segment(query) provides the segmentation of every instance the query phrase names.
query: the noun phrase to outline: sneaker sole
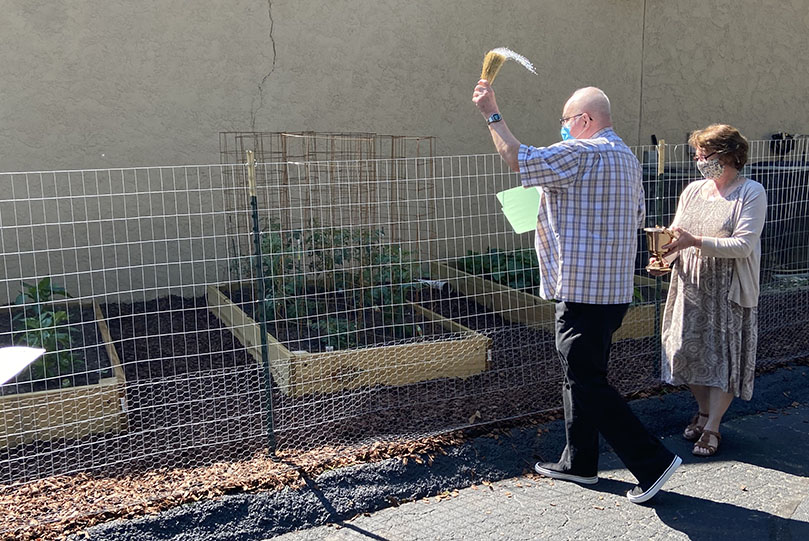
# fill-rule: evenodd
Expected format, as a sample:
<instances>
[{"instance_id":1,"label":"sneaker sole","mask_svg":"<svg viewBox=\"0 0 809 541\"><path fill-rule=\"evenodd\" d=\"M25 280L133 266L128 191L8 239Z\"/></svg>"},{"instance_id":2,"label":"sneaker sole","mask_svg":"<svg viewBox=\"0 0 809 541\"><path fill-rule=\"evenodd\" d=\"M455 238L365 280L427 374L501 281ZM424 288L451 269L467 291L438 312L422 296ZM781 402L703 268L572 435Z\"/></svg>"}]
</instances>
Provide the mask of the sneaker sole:
<instances>
[{"instance_id":1,"label":"sneaker sole","mask_svg":"<svg viewBox=\"0 0 809 541\"><path fill-rule=\"evenodd\" d=\"M534 468L535 472L541 475L551 478L559 480L571 481L576 483L590 485L598 483L598 476L586 477L563 473L543 468L536 464Z\"/></svg>"},{"instance_id":2,"label":"sneaker sole","mask_svg":"<svg viewBox=\"0 0 809 541\"><path fill-rule=\"evenodd\" d=\"M647 501L654 497L682 463L682 459L676 455L666 470L651 487L644 492L638 495L632 495L630 489L626 495L630 502L639 504Z\"/></svg>"}]
</instances>

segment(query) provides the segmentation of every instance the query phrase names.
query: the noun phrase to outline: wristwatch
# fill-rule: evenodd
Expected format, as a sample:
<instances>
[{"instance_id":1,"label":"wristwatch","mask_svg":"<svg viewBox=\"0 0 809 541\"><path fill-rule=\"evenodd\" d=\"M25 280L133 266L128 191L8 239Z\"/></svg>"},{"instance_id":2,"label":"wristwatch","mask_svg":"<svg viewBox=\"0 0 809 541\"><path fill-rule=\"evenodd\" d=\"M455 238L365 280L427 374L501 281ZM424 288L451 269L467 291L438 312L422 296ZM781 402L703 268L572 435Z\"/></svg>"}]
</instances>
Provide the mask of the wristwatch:
<instances>
[{"instance_id":1,"label":"wristwatch","mask_svg":"<svg viewBox=\"0 0 809 541\"><path fill-rule=\"evenodd\" d=\"M502 119L501 115L498 113L493 113L487 120L487 124L490 124L501 121Z\"/></svg>"}]
</instances>

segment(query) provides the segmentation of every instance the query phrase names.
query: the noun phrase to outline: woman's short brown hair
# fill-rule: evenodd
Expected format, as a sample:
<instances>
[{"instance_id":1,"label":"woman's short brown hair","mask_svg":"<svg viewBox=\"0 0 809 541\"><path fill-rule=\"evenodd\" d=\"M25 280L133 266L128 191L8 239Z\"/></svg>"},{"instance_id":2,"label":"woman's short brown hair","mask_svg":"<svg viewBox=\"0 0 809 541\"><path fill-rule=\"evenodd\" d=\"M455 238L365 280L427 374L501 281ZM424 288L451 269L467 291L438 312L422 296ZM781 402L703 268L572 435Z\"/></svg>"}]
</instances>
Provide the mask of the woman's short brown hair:
<instances>
[{"instance_id":1,"label":"woman's short brown hair","mask_svg":"<svg viewBox=\"0 0 809 541\"><path fill-rule=\"evenodd\" d=\"M691 133L688 140L690 146L710 152L716 152L721 163L732 166L739 171L747 163L749 146L746 138L735 128L729 125L721 124L713 124L703 129Z\"/></svg>"}]
</instances>

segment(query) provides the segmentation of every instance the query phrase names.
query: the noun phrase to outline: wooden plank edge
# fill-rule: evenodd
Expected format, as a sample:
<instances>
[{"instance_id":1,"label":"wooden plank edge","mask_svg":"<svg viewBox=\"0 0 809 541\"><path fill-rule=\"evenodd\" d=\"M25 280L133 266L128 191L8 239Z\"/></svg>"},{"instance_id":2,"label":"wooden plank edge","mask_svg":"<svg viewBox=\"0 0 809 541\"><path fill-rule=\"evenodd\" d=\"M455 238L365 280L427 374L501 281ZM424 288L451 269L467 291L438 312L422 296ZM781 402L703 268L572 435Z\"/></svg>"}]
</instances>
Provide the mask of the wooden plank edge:
<instances>
[{"instance_id":1,"label":"wooden plank edge","mask_svg":"<svg viewBox=\"0 0 809 541\"><path fill-rule=\"evenodd\" d=\"M462 364L456 360L459 358L455 341L443 341L421 342L374 347L358 350L347 350L336 352L318 352L300 356L296 362L322 364L325 368L322 372L328 372L331 366L348 366L351 373L353 367L363 367L352 377L341 376L336 378L326 377L315 380L305 377L300 381L291 382L289 394L299 397L314 393L326 394L368 386L385 386L392 387L445 378L455 378L466 379L486 371L489 366L489 339L483 335L477 334L463 339L468 346L470 355L464 356ZM433 352L449 347L448 359L455 360L449 363L450 370L437 375L434 364L424 372L415 370L401 376L396 372L400 367L392 368L389 363L379 363L380 350L385 350L386 359L418 358L424 356L425 352ZM411 363L414 368L423 368L422 363Z\"/></svg>"},{"instance_id":2,"label":"wooden plank edge","mask_svg":"<svg viewBox=\"0 0 809 541\"><path fill-rule=\"evenodd\" d=\"M33 401L52 398L55 400L61 400L57 397L67 394L77 394L86 393L90 394L107 392L109 387L113 387L119 385L118 381L114 378L105 378L94 384L84 385L59 389L53 389L16 394L11 394L0 396L0 403L4 403L22 400L31 400Z\"/></svg>"},{"instance_id":3,"label":"wooden plank edge","mask_svg":"<svg viewBox=\"0 0 809 541\"><path fill-rule=\"evenodd\" d=\"M96 320L104 343L107 354L110 360L115 378L121 384L126 385L126 380L125 373L115 347L104 315L98 303L93 300L93 308L96 316Z\"/></svg>"},{"instance_id":4,"label":"wooden plank edge","mask_svg":"<svg viewBox=\"0 0 809 541\"><path fill-rule=\"evenodd\" d=\"M224 322L230 325L229 329L233 328L237 328L244 325L250 326L254 326L259 329L258 334L260 340L260 325L227 297L226 295L215 286L208 286L209 293L211 293L217 303L216 308L221 309L226 308L232 311L230 315L224 314L225 319L220 318ZM283 360L287 360L295 355L273 336L268 331L267 338L270 355L270 361ZM232 314L234 313L243 321L239 322L233 321ZM260 348L260 341L254 345ZM211 308L210 299L209 300L209 309ZM259 360L261 360L259 351Z\"/></svg>"},{"instance_id":5,"label":"wooden plank edge","mask_svg":"<svg viewBox=\"0 0 809 541\"><path fill-rule=\"evenodd\" d=\"M209 311L224 323L226 328L241 341L249 353L259 365L263 365L260 325L249 316L215 285L208 285L206 296ZM266 335L269 367L273 377L281 390L286 394L293 376L291 372L294 368L292 361L297 355L290 351L267 331Z\"/></svg>"},{"instance_id":6,"label":"wooden plank edge","mask_svg":"<svg viewBox=\"0 0 809 541\"><path fill-rule=\"evenodd\" d=\"M51 425L38 427L28 433L10 435L6 432L0 432L0 448L11 447L24 443L56 439L69 436L70 427L79 424L86 425L87 434L111 433L119 433L127 429L127 419L121 398L124 392L124 386L114 378L105 378L96 384L10 395L0 397L0 411L11 410L45 410L49 412L40 418L56 421ZM93 400L98 407L80 410L83 415L68 422L63 417L64 402L81 402ZM114 409L107 408L105 398L118 398L109 402L115 404Z\"/></svg>"}]
</instances>

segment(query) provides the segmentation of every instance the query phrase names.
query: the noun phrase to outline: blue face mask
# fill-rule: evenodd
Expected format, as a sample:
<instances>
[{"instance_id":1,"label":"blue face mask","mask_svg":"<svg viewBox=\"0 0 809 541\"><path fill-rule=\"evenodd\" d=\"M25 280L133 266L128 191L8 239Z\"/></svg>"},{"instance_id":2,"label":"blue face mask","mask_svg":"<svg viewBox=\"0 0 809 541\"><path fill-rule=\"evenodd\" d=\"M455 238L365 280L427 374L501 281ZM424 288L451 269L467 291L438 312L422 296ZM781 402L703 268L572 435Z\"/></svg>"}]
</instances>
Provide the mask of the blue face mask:
<instances>
[{"instance_id":1,"label":"blue face mask","mask_svg":"<svg viewBox=\"0 0 809 541\"><path fill-rule=\"evenodd\" d=\"M564 141L571 139L575 139L571 134L570 129L566 126L562 126L561 130L560 131L563 142Z\"/></svg>"}]
</instances>

